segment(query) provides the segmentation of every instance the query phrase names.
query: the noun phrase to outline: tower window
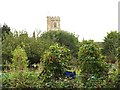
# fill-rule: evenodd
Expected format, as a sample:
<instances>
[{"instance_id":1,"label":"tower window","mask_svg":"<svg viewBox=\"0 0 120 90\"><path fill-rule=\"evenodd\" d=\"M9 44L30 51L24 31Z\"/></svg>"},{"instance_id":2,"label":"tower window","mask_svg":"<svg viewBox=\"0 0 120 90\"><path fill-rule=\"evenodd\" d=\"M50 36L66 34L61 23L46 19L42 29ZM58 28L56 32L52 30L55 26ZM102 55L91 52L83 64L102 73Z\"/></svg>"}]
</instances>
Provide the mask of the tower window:
<instances>
[{"instance_id":1,"label":"tower window","mask_svg":"<svg viewBox=\"0 0 120 90\"><path fill-rule=\"evenodd\" d=\"M54 26L55 29L57 27L57 23L55 21Z\"/></svg>"}]
</instances>

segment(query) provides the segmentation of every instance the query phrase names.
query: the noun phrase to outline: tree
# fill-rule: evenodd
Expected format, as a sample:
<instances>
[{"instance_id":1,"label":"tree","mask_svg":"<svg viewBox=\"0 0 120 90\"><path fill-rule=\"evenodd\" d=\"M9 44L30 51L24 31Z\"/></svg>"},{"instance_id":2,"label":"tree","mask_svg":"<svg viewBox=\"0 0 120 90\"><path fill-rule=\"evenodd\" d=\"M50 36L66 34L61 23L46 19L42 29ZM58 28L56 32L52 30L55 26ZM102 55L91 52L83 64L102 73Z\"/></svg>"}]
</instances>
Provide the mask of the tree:
<instances>
[{"instance_id":1,"label":"tree","mask_svg":"<svg viewBox=\"0 0 120 90\"><path fill-rule=\"evenodd\" d=\"M22 47L24 50L25 48L25 51L27 54L29 62L29 66L31 66L33 64L39 63L40 61L40 59L44 51L49 48L50 45L54 44L54 42L48 39L42 38L38 38L36 39L32 37L28 37L27 31L26 33L25 31L21 32L18 36L18 32L16 31L12 34L10 34L6 35L6 40L5 38L2 42L2 55L3 63L5 64L6 62L11 63L12 54L11 50L12 52L18 45Z\"/></svg>"},{"instance_id":2,"label":"tree","mask_svg":"<svg viewBox=\"0 0 120 90\"><path fill-rule=\"evenodd\" d=\"M11 62L12 55L11 51L13 51L16 47L17 45L16 40L12 34L10 33L11 34L7 34L5 35L6 39L3 39L2 44L2 61L4 65L6 62Z\"/></svg>"},{"instance_id":3,"label":"tree","mask_svg":"<svg viewBox=\"0 0 120 90\"><path fill-rule=\"evenodd\" d=\"M42 56L43 52L49 48L49 46L53 45L54 43L54 42L48 39L44 39L40 38L36 40L37 39L31 38L30 37L30 42L26 43L25 46L26 53L27 53L30 65L31 67L32 64L36 64L39 63Z\"/></svg>"},{"instance_id":4,"label":"tree","mask_svg":"<svg viewBox=\"0 0 120 90\"><path fill-rule=\"evenodd\" d=\"M17 31L16 31L13 33L5 34L5 39L3 39L2 44L2 60L4 65L7 61L9 63L10 62L11 64L12 53L13 49L14 51L15 49L19 44L23 49L23 45L24 43L23 42L27 43L31 40L28 40L28 37L26 33L21 33L20 36L19 36Z\"/></svg>"},{"instance_id":5,"label":"tree","mask_svg":"<svg viewBox=\"0 0 120 90\"><path fill-rule=\"evenodd\" d=\"M115 87L113 88L120 88L120 47L118 47L116 51L117 51L117 57L116 55L117 61L115 63L114 69L112 69L109 71L109 75L107 80L106 83L106 87L109 88L107 87L111 88Z\"/></svg>"},{"instance_id":6,"label":"tree","mask_svg":"<svg viewBox=\"0 0 120 90\"><path fill-rule=\"evenodd\" d=\"M11 31L10 27L7 26L9 25L4 24L1 28L0 26L0 30L2 30L2 40L5 39L5 34L7 34L11 33L10 29Z\"/></svg>"},{"instance_id":7,"label":"tree","mask_svg":"<svg viewBox=\"0 0 120 90\"><path fill-rule=\"evenodd\" d=\"M116 31L112 31L109 33L106 34L108 35L104 38L103 47L103 54L107 56L107 59L113 61L111 62L115 62L117 60L115 58L117 54L116 48L117 49L119 45L120 47L120 33L119 33Z\"/></svg>"},{"instance_id":8,"label":"tree","mask_svg":"<svg viewBox=\"0 0 120 90\"><path fill-rule=\"evenodd\" d=\"M105 77L105 75L106 75L108 71L106 62L104 61L105 57L103 56L102 56L100 48L98 47L96 43L92 40L86 41L88 40L84 40L82 43L80 49L79 47L78 58L80 63L80 67L82 76L82 81L86 86L90 84L91 80L95 79L99 80L96 78ZM98 82L94 82L91 84L95 84L93 86ZM88 82L90 83L87 83Z\"/></svg>"},{"instance_id":9,"label":"tree","mask_svg":"<svg viewBox=\"0 0 120 90\"><path fill-rule=\"evenodd\" d=\"M24 48L27 54L29 62L29 66L33 65L31 64L36 64L40 62L41 57L44 51L49 48L49 46L53 45L55 43L49 39L41 38L36 37L36 39L33 37L28 37L28 36L27 32L22 32L19 36L17 40L17 44L18 42L20 46L21 45L22 48L24 45Z\"/></svg>"},{"instance_id":10,"label":"tree","mask_svg":"<svg viewBox=\"0 0 120 90\"><path fill-rule=\"evenodd\" d=\"M15 47L17 48L12 52L13 57L12 60L11 69L16 71L21 70L27 70L28 63L27 56L27 55L24 49L23 49L19 46Z\"/></svg>"},{"instance_id":11,"label":"tree","mask_svg":"<svg viewBox=\"0 0 120 90\"><path fill-rule=\"evenodd\" d=\"M40 38L43 38L50 39L55 42L59 43L61 45L65 45L69 50L70 48L70 51L71 55L75 57L76 59L78 57L77 53L78 53L79 48L78 44L79 45L78 37L77 37L72 33L70 33L66 31L60 30L56 30L58 31L51 31L45 32L42 34L41 34Z\"/></svg>"},{"instance_id":12,"label":"tree","mask_svg":"<svg viewBox=\"0 0 120 90\"><path fill-rule=\"evenodd\" d=\"M117 68L118 66L117 70L118 68L118 74L120 74L120 47L118 47L117 50Z\"/></svg>"},{"instance_id":13,"label":"tree","mask_svg":"<svg viewBox=\"0 0 120 90\"><path fill-rule=\"evenodd\" d=\"M41 60L42 60L43 68L43 72L46 72L41 74L43 74L43 76L46 76L45 79L46 80L48 81L53 79L54 80L60 80L58 79L63 77L67 67L68 67L68 62L69 62L71 58L70 57L70 50L64 47L60 46L57 44L50 46L48 50L45 51Z\"/></svg>"}]
</instances>

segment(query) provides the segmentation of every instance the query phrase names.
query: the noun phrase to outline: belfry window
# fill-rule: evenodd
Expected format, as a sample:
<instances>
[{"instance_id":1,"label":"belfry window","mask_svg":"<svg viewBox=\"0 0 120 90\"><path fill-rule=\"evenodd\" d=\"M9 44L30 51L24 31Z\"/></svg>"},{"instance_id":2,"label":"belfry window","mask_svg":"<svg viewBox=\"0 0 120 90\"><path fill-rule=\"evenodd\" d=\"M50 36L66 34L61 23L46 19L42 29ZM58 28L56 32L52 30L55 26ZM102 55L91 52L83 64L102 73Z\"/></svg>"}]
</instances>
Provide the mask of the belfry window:
<instances>
[{"instance_id":1,"label":"belfry window","mask_svg":"<svg viewBox=\"0 0 120 90\"><path fill-rule=\"evenodd\" d=\"M57 27L57 23L55 21L54 26L55 29Z\"/></svg>"}]
</instances>

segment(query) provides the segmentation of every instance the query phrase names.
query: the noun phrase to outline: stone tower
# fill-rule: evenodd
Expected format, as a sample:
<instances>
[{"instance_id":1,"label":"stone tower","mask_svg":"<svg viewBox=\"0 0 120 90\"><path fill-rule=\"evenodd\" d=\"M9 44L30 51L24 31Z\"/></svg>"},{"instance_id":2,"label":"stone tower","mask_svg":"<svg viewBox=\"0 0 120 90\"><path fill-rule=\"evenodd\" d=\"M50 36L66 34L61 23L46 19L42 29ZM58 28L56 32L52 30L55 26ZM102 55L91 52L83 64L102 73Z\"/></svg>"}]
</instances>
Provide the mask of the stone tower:
<instances>
[{"instance_id":1,"label":"stone tower","mask_svg":"<svg viewBox=\"0 0 120 90\"><path fill-rule=\"evenodd\" d=\"M60 30L60 17L59 16L55 17L53 17L47 16L47 31L52 30Z\"/></svg>"}]
</instances>

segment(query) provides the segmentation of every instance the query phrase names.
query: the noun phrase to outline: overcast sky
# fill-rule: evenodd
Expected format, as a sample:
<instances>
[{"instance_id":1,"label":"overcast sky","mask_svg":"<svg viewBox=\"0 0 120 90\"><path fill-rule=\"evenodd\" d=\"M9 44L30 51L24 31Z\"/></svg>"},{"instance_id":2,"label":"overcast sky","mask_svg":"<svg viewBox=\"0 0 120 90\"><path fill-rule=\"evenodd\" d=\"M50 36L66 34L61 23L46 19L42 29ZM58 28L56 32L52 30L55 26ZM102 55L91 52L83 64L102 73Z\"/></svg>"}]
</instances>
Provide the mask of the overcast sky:
<instances>
[{"instance_id":1,"label":"overcast sky","mask_svg":"<svg viewBox=\"0 0 120 90\"><path fill-rule=\"evenodd\" d=\"M46 31L47 29L47 20L46 16L60 16L61 20L61 29L64 30L75 33L77 35L79 35L79 40L81 41L83 38L89 40L89 39L93 39L96 41L103 41L104 37L105 35L106 37L106 32L115 31L113 30L118 30L118 1L120 0L0 0L0 24L4 25L3 24L5 23L13 29L15 29L19 31L21 30L25 30L31 35L34 30L38 29L42 31Z\"/></svg>"}]
</instances>

